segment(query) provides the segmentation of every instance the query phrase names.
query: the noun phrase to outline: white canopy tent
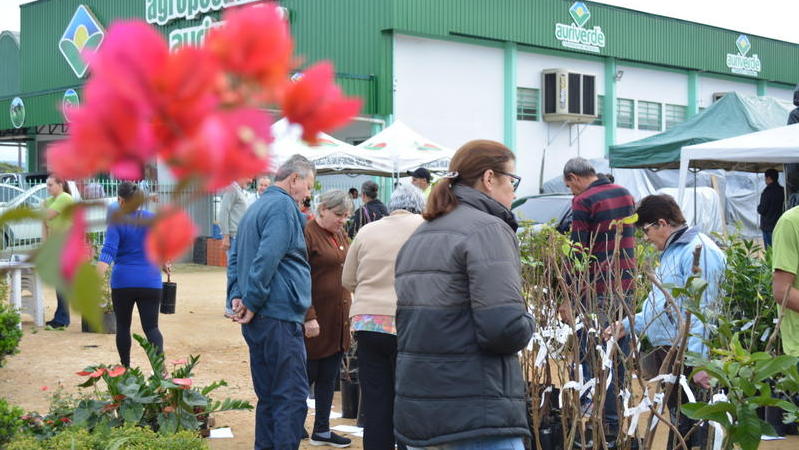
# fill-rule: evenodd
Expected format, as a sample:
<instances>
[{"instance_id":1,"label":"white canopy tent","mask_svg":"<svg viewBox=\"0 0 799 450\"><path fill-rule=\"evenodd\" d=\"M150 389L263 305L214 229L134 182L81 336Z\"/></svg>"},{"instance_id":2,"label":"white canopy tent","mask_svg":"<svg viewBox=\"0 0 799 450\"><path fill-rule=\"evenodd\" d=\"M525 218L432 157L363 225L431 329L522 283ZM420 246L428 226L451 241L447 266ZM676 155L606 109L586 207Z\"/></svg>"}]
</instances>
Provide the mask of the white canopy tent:
<instances>
[{"instance_id":1,"label":"white canopy tent","mask_svg":"<svg viewBox=\"0 0 799 450\"><path fill-rule=\"evenodd\" d=\"M389 173L400 174L421 167L425 167L431 170L446 170L453 155L454 151L430 141L417 133L400 121L396 121L391 125L357 146L355 155L388 169Z\"/></svg>"},{"instance_id":2,"label":"white canopy tent","mask_svg":"<svg viewBox=\"0 0 799 450\"><path fill-rule=\"evenodd\" d=\"M792 163L799 163L799 124L794 124L739 136L685 147L681 150L678 199L681 205L684 194L689 168L707 169L711 168L753 172L760 172L770 168L780 169L783 164Z\"/></svg>"},{"instance_id":3,"label":"white canopy tent","mask_svg":"<svg viewBox=\"0 0 799 450\"><path fill-rule=\"evenodd\" d=\"M319 133L317 145L309 145L301 140L302 128L298 125L290 124L285 118L272 124L272 132L275 139L271 146L271 152L273 167L277 167L293 155L298 154L304 156L314 163L318 174L340 173L382 175L390 174L390 169L377 163L358 156L356 147L324 133Z\"/></svg>"}]
</instances>

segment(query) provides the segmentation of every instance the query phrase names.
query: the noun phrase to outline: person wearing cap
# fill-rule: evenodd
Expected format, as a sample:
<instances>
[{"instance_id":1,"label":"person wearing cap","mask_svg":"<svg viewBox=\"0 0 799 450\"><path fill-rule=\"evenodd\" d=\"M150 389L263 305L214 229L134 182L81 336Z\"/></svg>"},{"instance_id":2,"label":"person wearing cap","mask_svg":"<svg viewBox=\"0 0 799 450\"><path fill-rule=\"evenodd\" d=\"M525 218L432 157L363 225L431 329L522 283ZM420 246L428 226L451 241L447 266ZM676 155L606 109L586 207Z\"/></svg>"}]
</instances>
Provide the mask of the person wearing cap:
<instances>
[{"instance_id":1,"label":"person wearing cap","mask_svg":"<svg viewBox=\"0 0 799 450\"><path fill-rule=\"evenodd\" d=\"M420 167L413 171L409 171L406 173L412 177L411 183L422 191L426 200L429 195L431 190L432 184L431 185L432 178L431 173L425 168Z\"/></svg>"}]
</instances>

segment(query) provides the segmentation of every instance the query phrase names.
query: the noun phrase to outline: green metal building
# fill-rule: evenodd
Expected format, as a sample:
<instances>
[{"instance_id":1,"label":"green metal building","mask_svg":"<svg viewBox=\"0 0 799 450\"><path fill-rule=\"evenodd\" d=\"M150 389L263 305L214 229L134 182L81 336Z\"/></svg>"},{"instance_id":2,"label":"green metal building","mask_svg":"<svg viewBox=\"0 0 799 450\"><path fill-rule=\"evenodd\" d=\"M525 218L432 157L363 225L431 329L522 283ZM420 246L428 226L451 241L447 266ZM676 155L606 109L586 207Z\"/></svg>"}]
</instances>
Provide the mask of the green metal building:
<instances>
[{"instance_id":1,"label":"green metal building","mask_svg":"<svg viewBox=\"0 0 799 450\"><path fill-rule=\"evenodd\" d=\"M282 0L297 43L297 51L307 64L327 58L335 63L338 81L347 92L364 98L363 120L335 135L356 143L375 131L374 123L402 120L431 139L454 148L470 138L481 137L503 141L518 153L520 165L528 175L522 189L531 192L538 190L538 173L548 173L562 161L576 154L602 157L609 146L654 134L690 117L714 101L715 96L733 90L754 95L773 95L787 100L799 77L799 45L660 16L595 3L556 0ZM74 59L74 46L95 45L113 21L137 18L157 25L171 45L196 44L224 8L253 0L40 0L22 5L20 38L8 32L0 35L0 140L22 142L27 146L29 169L46 169L45 153L48 143L62 138L69 128L58 107L70 88L78 95L89 71ZM545 103L542 74L551 68L593 77L590 94L595 96L595 107L576 121L544 121ZM25 116L20 124L20 103Z\"/></svg>"}]
</instances>

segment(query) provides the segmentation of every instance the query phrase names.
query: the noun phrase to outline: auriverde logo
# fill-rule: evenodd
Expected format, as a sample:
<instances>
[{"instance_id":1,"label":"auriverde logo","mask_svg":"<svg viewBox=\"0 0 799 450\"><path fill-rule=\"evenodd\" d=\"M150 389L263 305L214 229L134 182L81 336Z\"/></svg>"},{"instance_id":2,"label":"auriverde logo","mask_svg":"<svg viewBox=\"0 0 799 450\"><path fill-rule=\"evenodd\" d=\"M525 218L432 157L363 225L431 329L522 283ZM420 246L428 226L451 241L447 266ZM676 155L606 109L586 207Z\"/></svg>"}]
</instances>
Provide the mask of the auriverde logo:
<instances>
[{"instance_id":1,"label":"auriverde logo","mask_svg":"<svg viewBox=\"0 0 799 450\"><path fill-rule=\"evenodd\" d=\"M590 10L583 2L577 1L570 7L569 12L574 22L570 25L556 23L555 28L555 37L566 47L595 53L599 53L601 48L605 47L606 37L599 26L595 26L591 29L583 28L591 16Z\"/></svg>"},{"instance_id":2,"label":"auriverde logo","mask_svg":"<svg viewBox=\"0 0 799 450\"><path fill-rule=\"evenodd\" d=\"M736 40L736 46L738 50L738 54L728 53L726 56L726 64L733 73L751 76L758 76L761 69L761 63L757 54L754 54L750 57L747 56L752 46L747 36L742 34Z\"/></svg>"},{"instance_id":3,"label":"auriverde logo","mask_svg":"<svg viewBox=\"0 0 799 450\"><path fill-rule=\"evenodd\" d=\"M100 47L105 35L105 31L103 27L100 23L94 16L87 6L81 4L77 9L69 23L59 43L59 49L76 76L80 78L84 76L88 68L88 64L84 59L82 54L86 51L95 51Z\"/></svg>"}]
</instances>

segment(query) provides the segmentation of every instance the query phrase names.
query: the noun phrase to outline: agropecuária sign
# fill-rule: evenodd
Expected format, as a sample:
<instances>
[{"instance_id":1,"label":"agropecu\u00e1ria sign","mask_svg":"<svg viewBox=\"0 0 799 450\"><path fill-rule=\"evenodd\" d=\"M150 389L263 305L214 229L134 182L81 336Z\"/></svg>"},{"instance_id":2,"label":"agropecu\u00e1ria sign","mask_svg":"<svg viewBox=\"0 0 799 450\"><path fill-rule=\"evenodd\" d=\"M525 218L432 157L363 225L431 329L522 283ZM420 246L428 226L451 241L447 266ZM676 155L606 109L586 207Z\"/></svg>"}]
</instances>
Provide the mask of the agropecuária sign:
<instances>
[{"instance_id":1,"label":"agropecu\u00e1ria sign","mask_svg":"<svg viewBox=\"0 0 799 450\"><path fill-rule=\"evenodd\" d=\"M210 12L257 2L262 0L145 0L145 18L148 23L163 26L174 20L181 19L192 20ZM202 45L210 29L224 25L224 21L216 21L210 16L204 16L199 24L180 28L170 31L168 38L170 50L174 50L184 45L198 46ZM282 12L287 15L287 11L281 7Z\"/></svg>"}]
</instances>

